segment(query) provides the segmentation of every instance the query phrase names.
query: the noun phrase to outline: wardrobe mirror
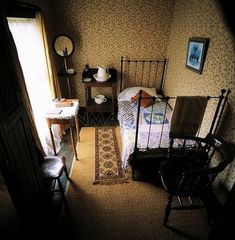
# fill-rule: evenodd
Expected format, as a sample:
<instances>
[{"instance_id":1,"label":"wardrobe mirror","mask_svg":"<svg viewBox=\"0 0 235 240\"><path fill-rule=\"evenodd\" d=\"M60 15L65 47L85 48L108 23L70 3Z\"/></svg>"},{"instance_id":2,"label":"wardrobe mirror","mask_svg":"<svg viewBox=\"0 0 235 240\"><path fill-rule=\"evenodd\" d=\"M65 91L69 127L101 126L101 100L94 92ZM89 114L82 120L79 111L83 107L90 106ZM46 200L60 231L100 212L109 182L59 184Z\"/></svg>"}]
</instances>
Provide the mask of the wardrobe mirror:
<instances>
[{"instance_id":1,"label":"wardrobe mirror","mask_svg":"<svg viewBox=\"0 0 235 240\"><path fill-rule=\"evenodd\" d=\"M65 35L60 35L56 37L53 44L54 49L57 54L62 57L67 57L71 56L74 50L74 44L72 40L69 36Z\"/></svg>"}]
</instances>

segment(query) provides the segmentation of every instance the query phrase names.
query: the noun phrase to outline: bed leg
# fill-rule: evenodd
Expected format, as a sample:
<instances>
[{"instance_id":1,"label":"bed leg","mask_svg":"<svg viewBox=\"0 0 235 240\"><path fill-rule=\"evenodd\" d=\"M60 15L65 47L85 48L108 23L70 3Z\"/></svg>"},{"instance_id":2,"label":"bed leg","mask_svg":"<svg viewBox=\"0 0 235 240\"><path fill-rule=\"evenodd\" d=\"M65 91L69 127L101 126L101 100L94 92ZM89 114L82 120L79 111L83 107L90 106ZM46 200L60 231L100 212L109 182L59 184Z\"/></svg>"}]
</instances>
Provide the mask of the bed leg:
<instances>
[{"instance_id":1,"label":"bed leg","mask_svg":"<svg viewBox=\"0 0 235 240\"><path fill-rule=\"evenodd\" d=\"M134 169L132 169L132 178L135 182L134 173Z\"/></svg>"}]
</instances>

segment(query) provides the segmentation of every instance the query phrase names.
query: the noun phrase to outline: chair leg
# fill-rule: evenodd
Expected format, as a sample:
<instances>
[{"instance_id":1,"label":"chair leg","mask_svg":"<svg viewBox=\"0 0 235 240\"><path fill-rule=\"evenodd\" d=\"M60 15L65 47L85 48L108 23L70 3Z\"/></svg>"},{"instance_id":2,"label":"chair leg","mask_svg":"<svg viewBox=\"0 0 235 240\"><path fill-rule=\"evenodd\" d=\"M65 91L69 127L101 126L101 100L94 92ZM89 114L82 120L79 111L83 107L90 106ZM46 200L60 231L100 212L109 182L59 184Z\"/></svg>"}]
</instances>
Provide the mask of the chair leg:
<instances>
[{"instance_id":1,"label":"chair leg","mask_svg":"<svg viewBox=\"0 0 235 240\"><path fill-rule=\"evenodd\" d=\"M66 176L68 180L70 179L68 171L66 165L64 167L64 171Z\"/></svg>"},{"instance_id":2,"label":"chair leg","mask_svg":"<svg viewBox=\"0 0 235 240\"><path fill-rule=\"evenodd\" d=\"M58 177L57 180L57 181L60 192L64 200L66 201L65 194L64 193L64 189L61 181Z\"/></svg>"},{"instance_id":3,"label":"chair leg","mask_svg":"<svg viewBox=\"0 0 235 240\"><path fill-rule=\"evenodd\" d=\"M132 167L132 178L135 182L134 174L135 176L134 172L134 169Z\"/></svg>"},{"instance_id":4,"label":"chair leg","mask_svg":"<svg viewBox=\"0 0 235 240\"><path fill-rule=\"evenodd\" d=\"M166 207L165 209L164 222L164 226L166 226L168 221L171 209L172 202L173 198L173 196L169 194Z\"/></svg>"},{"instance_id":5,"label":"chair leg","mask_svg":"<svg viewBox=\"0 0 235 240\"><path fill-rule=\"evenodd\" d=\"M52 190L56 189L55 188L56 183L56 179L53 179L53 183Z\"/></svg>"}]
</instances>

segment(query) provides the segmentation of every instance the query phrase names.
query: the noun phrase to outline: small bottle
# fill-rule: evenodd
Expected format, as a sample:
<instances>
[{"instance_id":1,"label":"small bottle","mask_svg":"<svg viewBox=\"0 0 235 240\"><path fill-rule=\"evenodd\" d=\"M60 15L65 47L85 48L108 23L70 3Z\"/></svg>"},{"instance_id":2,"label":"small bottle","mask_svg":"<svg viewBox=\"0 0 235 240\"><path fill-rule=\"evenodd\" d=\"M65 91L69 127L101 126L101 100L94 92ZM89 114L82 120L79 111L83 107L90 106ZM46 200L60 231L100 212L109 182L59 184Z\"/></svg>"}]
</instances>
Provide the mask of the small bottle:
<instances>
[{"instance_id":1,"label":"small bottle","mask_svg":"<svg viewBox=\"0 0 235 240\"><path fill-rule=\"evenodd\" d=\"M90 76L90 69L88 64L85 64L85 65L82 76L84 78L89 78Z\"/></svg>"}]
</instances>

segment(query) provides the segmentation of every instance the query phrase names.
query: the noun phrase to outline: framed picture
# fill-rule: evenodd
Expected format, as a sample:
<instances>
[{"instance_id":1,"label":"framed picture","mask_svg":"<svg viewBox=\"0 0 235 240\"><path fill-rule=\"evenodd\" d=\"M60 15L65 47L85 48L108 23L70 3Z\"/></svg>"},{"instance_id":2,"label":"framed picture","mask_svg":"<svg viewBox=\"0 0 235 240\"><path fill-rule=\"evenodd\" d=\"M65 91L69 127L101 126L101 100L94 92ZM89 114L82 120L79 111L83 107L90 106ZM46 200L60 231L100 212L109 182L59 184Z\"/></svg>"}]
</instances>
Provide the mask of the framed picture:
<instances>
[{"instance_id":1,"label":"framed picture","mask_svg":"<svg viewBox=\"0 0 235 240\"><path fill-rule=\"evenodd\" d=\"M186 63L186 67L200 74L202 74L203 67L206 55L207 49L208 49L209 39L207 38L190 38L188 44L187 56Z\"/></svg>"}]
</instances>

